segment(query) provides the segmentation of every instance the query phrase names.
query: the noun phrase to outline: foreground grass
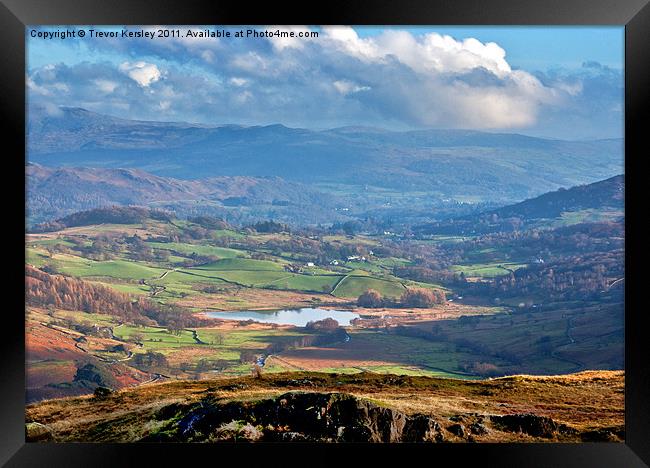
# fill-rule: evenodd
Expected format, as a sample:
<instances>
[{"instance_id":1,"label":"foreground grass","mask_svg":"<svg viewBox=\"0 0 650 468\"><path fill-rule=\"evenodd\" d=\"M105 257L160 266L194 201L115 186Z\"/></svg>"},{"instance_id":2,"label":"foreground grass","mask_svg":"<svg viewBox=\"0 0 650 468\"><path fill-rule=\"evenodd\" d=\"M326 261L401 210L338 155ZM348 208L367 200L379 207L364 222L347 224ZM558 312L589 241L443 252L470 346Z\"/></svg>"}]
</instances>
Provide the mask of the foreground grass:
<instances>
[{"instance_id":1,"label":"foreground grass","mask_svg":"<svg viewBox=\"0 0 650 468\"><path fill-rule=\"evenodd\" d=\"M606 428L622 429L624 421L624 373L620 371L589 371L576 374L546 377L521 375L482 381L474 381L416 376L381 375L373 373L333 374L306 372L287 372L264 375L260 378L246 377L193 381L178 381L159 384L149 384L116 392L105 399L79 397L45 401L26 407L26 421L45 424L59 441L134 441L146 435L155 423L155 414L160 408L173 403L187 404L201 401L208 396L214 401L247 401L271 398L289 391L334 392L348 393L409 414L423 413L444 421L466 415L495 415L532 413L539 416L546 416L580 431L588 431ZM537 441L517 434L506 434L493 431L480 441Z\"/></svg>"}]
</instances>

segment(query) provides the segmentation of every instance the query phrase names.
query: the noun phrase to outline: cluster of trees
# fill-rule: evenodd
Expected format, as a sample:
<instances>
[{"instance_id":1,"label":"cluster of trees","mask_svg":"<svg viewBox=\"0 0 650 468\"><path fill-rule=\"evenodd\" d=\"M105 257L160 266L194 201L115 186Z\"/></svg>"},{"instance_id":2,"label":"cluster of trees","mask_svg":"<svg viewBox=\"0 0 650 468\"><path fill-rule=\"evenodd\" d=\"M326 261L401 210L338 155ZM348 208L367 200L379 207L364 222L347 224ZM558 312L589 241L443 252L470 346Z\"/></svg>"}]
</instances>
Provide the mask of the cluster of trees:
<instances>
[{"instance_id":1,"label":"cluster of trees","mask_svg":"<svg viewBox=\"0 0 650 468\"><path fill-rule=\"evenodd\" d=\"M370 250L368 246L360 243L345 242L347 243L323 241L319 239L312 239L308 237L294 236L290 239L285 240L275 239L264 242L263 247L267 249L275 255L282 255L283 252L291 252L295 254L304 254L304 259L319 264L327 264L333 260L344 260L349 256L363 256L368 257ZM246 248L250 248L254 246L243 244L240 241L237 245Z\"/></svg>"},{"instance_id":2,"label":"cluster of trees","mask_svg":"<svg viewBox=\"0 0 650 468\"><path fill-rule=\"evenodd\" d=\"M323 331L327 331L336 330L339 326L339 322L332 318L328 317L321 320L314 321L310 321L306 324L305 328L308 330Z\"/></svg>"},{"instance_id":3,"label":"cluster of trees","mask_svg":"<svg viewBox=\"0 0 650 468\"><path fill-rule=\"evenodd\" d=\"M476 361L468 363L464 363L459 366L462 370L471 374L478 375L484 377L493 377L500 376L504 375L504 371L499 368L499 367L493 363Z\"/></svg>"},{"instance_id":4,"label":"cluster of trees","mask_svg":"<svg viewBox=\"0 0 650 468\"><path fill-rule=\"evenodd\" d=\"M583 254L616 250L624 247L624 224L611 222L602 222L598 223L584 223L553 229L533 229L521 232L504 232L482 236L459 243L448 245L438 254L458 262L474 260L471 256L472 252L490 250L496 255L501 255L504 251L512 258L521 258L542 257L546 260L554 256ZM490 261L485 256L482 261Z\"/></svg>"},{"instance_id":5,"label":"cluster of trees","mask_svg":"<svg viewBox=\"0 0 650 468\"><path fill-rule=\"evenodd\" d=\"M368 308L380 308L385 307L386 302L382 295L377 291L373 289L368 289L358 297L357 301L357 305L361 307Z\"/></svg>"},{"instance_id":6,"label":"cluster of trees","mask_svg":"<svg viewBox=\"0 0 650 468\"><path fill-rule=\"evenodd\" d=\"M414 288L407 288L397 302L390 298L383 297L377 290L369 289L360 295L357 300L357 304L361 307L373 308L392 307L402 307L425 308L433 307L438 304L444 304L446 301L446 297L443 291L438 289Z\"/></svg>"},{"instance_id":7,"label":"cluster of trees","mask_svg":"<svg viewBox=\"0 0 650 468\"><path fill-rule=\"evenodd\" d=\"M91 313L108 314L137 325L161 325L173 331L209 324L209 320L200 318L195 316L179 306L171 304L159 304L142 297L133 298L127 294L119 292L104 286L91 283L75 278L59 275L52 275L29 265L25 265L26 303L30 305L45 307L53 307L68 310L76 310Z\"/></svg>"},{"instance_id":8,"label":"cluster of trees","mask_svg":"<svg viewBox=\"0 0 650 468\"><path fill-rule=\"evenodd\" d=\"M410 279L415 281L429 283L440 283L453 285L458 284L465 284L465 274L442 269L433 269L429 264L422 264L420 265L407 265L394 267L392 270L393 275L402 278Z\"/></svg>"},{"instance_id":9,"label":"cluster of trees","mask_svg":"<svg viewBox=\"0 0 650 468\"><path fill-rule=\"evenodd\" d=\"M164 221L169 221L175 218L173 215L165 211L134 206L110 206L84 211L77 212L57 220L44 223L38 225L33 228L32 232L46 232L60 230L69 227L82 226L106 223L117 224L132 224L141 223L147 219L152 219Z\"/></svg>"},{"instance_id":10,"label":"cluster of trees","mask_svg":"<svg viewBox=\"0 0 650 468\"><path fill-rule=\"evenodd\" d=\"M393 228L393 221L389 218L369 216L363 219L359 219L344 221L337 221L329 228L329 232L333 234L339 234L354 235L362 232L369 233L374 233L381 234L382 232Z\"/></svg>"},{"instance_id":11,"label":"cluster of trees","mask_svg":"<svg viewBox=\"0 0 650 468\"><path fill-rule=\"evenodd\" d=\"M437 289L413 288L408 288L402 295L400 298L401 305L405 307L426 308L431 307L437 304L441 304L445 303L446 299L444 292Z\"/></svg>"},{"instance_id":12,"label":"cluster of trees","mask_svg":"<svg viewBox=\"0 0 650 468\"><path fill-rule=\"evenodd\" d=\"M250 226L250 228L257 232L262 233L271 233L290 232L290 227L286 224L280 223L270 220L266 221L258 222Z\"/></svg>"},{"instance_id":13,"label":"cluster of trees","mask_svg":"<svg viewBox=\"0 0 650 468\"><path fill-rule=\"evenodd\" d=\"M248 364L253 362L257 359L258 353L254 350L246 349L244 349L240 351L240 363L244 364Z\"/></svg>"},{"instance_id":14,"label":"cluster of trees","mask_svg":"<svg viewBox=\"0 0 650 468\"><path fill-rule=\"evenodd\" d=\"M495 213L489 213L459 218L454 218L438 222L415 227L416 234L421 235L469 235L482 234L492 232L510 232L517 231L525 227L526 220L519 216L512 216L502 217Z\"/></svg>"},{"instance_id":15,"label":"cluster of trees","mask_svg":"<svg viewBox=\"0 0 650 468\"><path fill-rule=\"evenodd\" d=\"M493 293L501 296L538 295L553 300L582 300L591 298L600 297L605 293L611 293L610 287L615 281L624 278L624 253L621 249L611 252L590 254L564 257L548 263L533 265L502 277L498 277L487 286ZM617 289L622 295L622 288Z\"/></svg>"},{"instance_id":16,"label":"cluster of trees","mask_svg":"<svg viewBox=\"0 0 650 468\"><path fill-rule=\"evenodd\" d=\"M83 360L76 363L77 369L72 381L85 386L88 384L111 388L117 388L119 385L113 374L109 370L106 366L94 359L89 359L87 360Z\"/></svg>"},{"instance_id":17,"label":"cluster of trees","mask_svg":"<svg viewBox=\"0 0 650 468\"><path fill-rule=\"evenodd\" d=\"M181 363L179 367L182 370L187 372L192 370L198 373L207 372L213 370L222 370L226 368L230 365L230 362L226 360L220 359L210 361L210 360L203 358L199 359L195 365L185 362Z\"/></svg>"},{"instance_id":18,"label":"cluster of trees","mask_svg":"<svg viewBox=\"0 0 650 468\"><path fill-rule=\"evenodd\" d=\"M198 216L187 218L190 222L198 225L206 229L219 230L230 229L231 227L227 222L220 218L209 216Z\"/></svg>"},{"instance_id":19,"label":"cluster of trees","mask_svg":"<svg viewBox=\"0 0 650 468\"><path fill-rule=\"evenodd\" d=\"M163 368L170 366L164 354L152 351L148 351L145 353L136 353L133 357L131 362L133 366L139 369L143 370L147 370Z\"/></svg>"},{"instance_id":20,"label":"cluster of trees","mask_svg":"<svg viewBox=\"0 0 650 468\"><path fill-rule=\"evenodd\" d=\"M155 324L152 320L148 318L143 313L153 306L144 297L134 301L126 294L115 291L107 287L90 283L74 278L57 275L51 275L26 264L25 268L26 278L26 304L45 307L50 305L56 308L81 311L91 313L109 314L133 323L148 325Z\"/></svg>"},{"instance_id":21,"label":"cluster of trees","mask_svg":"<svg viewBox=\"0 0 650 468\"><path fill-rule=\"evenodd\" d=\"M179 266L186 268L215 262L215 261L219 260L219 256L209 255L202 255L195 253L197 252L193 252L188 256L190 257L176 264Z\"/></svg>"}]
</instances>

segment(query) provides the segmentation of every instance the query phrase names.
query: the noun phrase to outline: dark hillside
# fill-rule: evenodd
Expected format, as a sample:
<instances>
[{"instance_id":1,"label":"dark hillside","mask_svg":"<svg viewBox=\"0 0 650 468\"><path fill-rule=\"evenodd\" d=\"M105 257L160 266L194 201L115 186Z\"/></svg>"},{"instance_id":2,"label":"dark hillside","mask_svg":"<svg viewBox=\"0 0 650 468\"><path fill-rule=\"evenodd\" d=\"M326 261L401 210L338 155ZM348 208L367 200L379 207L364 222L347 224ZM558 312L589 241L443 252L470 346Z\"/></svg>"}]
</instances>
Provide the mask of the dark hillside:
<instances>
[{"instance_id":1,"label":"dark hillside","mask_svg":"<svg viewBox=\"0 0 650 468\"><path fill-rule=\"evenodd\" d=\"M563 217L567 217L567 224L572 224L572 217L578 222L583 221L582 216L603 214L613 221L620 221L624 213L624 204L625 182L624 175L619 175L611 178L590 184L577 186L567 189L562 188L519 203L473 215L460 217L436 223L432 223L419 226L413 230L419 234L482 234L520 230L539 226L543 220L558 220Z\"/></svg>"}]
</instances>

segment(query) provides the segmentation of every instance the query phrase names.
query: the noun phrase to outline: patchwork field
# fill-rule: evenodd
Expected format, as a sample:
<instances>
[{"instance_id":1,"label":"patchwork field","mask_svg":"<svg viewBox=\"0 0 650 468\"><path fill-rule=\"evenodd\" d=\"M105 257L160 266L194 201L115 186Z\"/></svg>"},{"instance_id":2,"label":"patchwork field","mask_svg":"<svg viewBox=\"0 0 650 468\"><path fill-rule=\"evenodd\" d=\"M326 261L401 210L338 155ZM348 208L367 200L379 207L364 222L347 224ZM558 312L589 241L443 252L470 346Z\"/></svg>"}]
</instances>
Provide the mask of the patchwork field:
<instances>
[{"instance_id":1,"label":"patchwork field","mask_svg":"<svg viewBox=\"0 0 650 468\"><path fill-rule=\"evenodd\" d=\"M290 299L285 303L278 299L266 302L271 295L264 291L278 291L278 298L295 297L285 292L328 296L320 300L337 303L341 299L354 300L367 289L375 289L387 297L397 298L409 287L442 287L395 277L389 274L391 267L409 264L407 259L380 257L365 261L342 261L336 266L309 266L301 260L302 266L296 271L296 259L302 256L285 252L280 256L267 255L267 260L253 259L249 250L227 248L201 243L147 241L146 245L157 251L166 251L169 255L161 259L136 260L121 252L114 253L115 259L95 260L79 255L72 247L80 242L90 247L98 236L113 235L138 235L146 239L171 228L155 223L151 225L109 226L108 234L99 227L70 228L60 231L56 237L50 234L29 235L27 239L27 262L37 267L48 267L62 273L99 282L120 291L135 294L151 294L156 287L156 299L160 301L181 301L185 305L194 300L196 304L215 303L229 306L224 302L232 300L235 305L232 309L242 309L238 295L249 297L242 302L255 308L268 308L272 306L291 306L296 303ZM248 239L258 245L278 239L287 239L282 234L252 235ZM197 256L219 259L189 267L183 265ZM344 244L352 241L342 236L332 236L332 242ZM362 244L377 245L377 240L361 239ZM213 287L208 295L201 291L207 287ZM219 287L228 293L219 297ZM246 287L257 292L242 292ZM257 296L261 302L251 301Z\"/></svg>"},{"instance_id":2,"label":"patchwork field","mask_svg":"<svg viewBox=\"0 0 650 468\"><path fill-rule=\"evenodd\" d=\"M178 219L172 223L148 221L141 224L88 226L27 236L27 262L53 275L65 275L108 288L165 307L181 307L195 325L160 325L148 318L142 323L129 322L103 311L68 310L64 307L31 307L28 314L28 401L90 393L98 386L121 388L171 380L230 378L249 375L256 365L267 377L286 372L324 372L342 375L383 375L441 377L472 381L518 373L541 375L574 372L586 369L614 369L622 367L622 309L619 304L550 303L532 293L496 298L463 293L471 283L484 284L500 276L531 267L525 262L506 260L504 249L479 247L468 250L464 260L449 265L450 276L437 276L441 270L429 269L429 276L410 276L430 267L407 252L384 249L382 237L334 235L321 237L229 230L204 230L196 240L197 225ZM359 315L349 326L321 329L285 324L263 324L248 320L207 319L210 311L266 311L295 308L315 308L353 312ZM401 302L405 291L414 288L447 294L441 302L414 307ZM435 236L412 244L416 253L429 246L456 245L467 239L454 236ZM383 301L371 308L357 306L357 298L370 289L375 291ZM321 246L337 252L333 261L310 256L310 249ZM466 284L457 279L461 272L469 279ZM374 254L373 249L395 255Z\"/></svg>"}]
</instances>

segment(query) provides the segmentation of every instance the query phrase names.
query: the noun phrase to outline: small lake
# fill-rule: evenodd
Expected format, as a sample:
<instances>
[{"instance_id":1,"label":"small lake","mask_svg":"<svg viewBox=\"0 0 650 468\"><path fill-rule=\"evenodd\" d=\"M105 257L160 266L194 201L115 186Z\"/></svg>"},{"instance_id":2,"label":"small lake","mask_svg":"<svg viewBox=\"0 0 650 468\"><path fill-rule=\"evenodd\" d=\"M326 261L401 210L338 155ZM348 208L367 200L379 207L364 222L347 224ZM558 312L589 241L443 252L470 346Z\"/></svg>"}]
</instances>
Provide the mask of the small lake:
<instances>
[{"instance_id":1,"label":"small lake","mask_svg":"<svg viewBox=\"0 0 650 468\"><path fill-rule=\"evenodd\" d=\"M308 322L331 318L335 320L342 326L346 326L350 325L350 321L360 316L355 313L347 311L322 309L320 308L301 308L299 309L288 309L273 311L244 311L222 312L206 312L207 316L215 318L238 320L247 320L251 319L258 322L265 323L287 324L295 326L304 327Z\"/></svg>"}]
</instances>

